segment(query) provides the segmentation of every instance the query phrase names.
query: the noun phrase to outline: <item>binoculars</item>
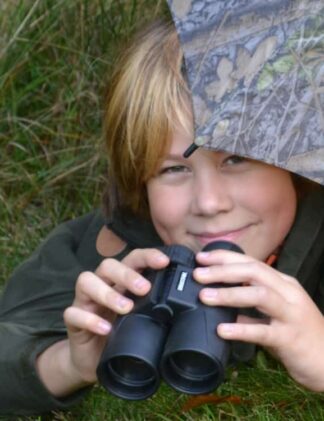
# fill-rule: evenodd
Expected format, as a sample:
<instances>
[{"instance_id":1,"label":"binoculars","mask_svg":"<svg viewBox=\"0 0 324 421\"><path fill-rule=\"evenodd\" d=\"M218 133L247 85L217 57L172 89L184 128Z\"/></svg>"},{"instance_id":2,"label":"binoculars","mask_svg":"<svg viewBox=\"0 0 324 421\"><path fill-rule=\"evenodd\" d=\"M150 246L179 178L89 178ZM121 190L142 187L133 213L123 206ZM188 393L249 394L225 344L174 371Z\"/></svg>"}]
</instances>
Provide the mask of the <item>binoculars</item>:
<instances>
[{"instance_id":1,"label":"binoculars","mask_svg":"<svg viewBox=\"0 0 324 421\"><path fill-rule=\"evenodd\" d=\"M208 394L223 382L226 366L230 352L230 343L219 337L216 331L217 325L222 322L232 322L236 320L237 310L229 307L213 307L204 305L199 299L198 295L203 286L193 279L192 272L196 266L195 255L189 248L179 245L173 245L160 248L170 259L169 265L164 269L157 271L149 269L142 274L153 284L149 294L143 297L128 294L135 302L133 313L117 317L97 368L98 381L112 394L123 399L136 400L145 399L156 393L162 377L165 382L178 391L189 394ZM239 247L227 241L215 241L205 246L204 251L223 249L244 253ZM226 286L218 283L212 287Z\"/></svg>"}]
</instances>

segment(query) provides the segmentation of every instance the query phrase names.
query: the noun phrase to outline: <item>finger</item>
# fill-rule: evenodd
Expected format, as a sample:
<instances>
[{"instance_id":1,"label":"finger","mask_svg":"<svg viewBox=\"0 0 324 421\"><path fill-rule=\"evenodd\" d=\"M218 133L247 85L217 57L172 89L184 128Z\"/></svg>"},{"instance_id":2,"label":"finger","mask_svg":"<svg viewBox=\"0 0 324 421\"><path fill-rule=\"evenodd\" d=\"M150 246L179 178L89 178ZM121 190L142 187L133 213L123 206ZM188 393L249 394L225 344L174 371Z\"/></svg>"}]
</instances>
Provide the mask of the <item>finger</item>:
<instances>
[{"instance_id":1,"label":"finger","mask_svg":"<svg viewBox=\"0 0 324 421\"><path fill-rule=\"evenodd\" d=\"M263 286L243 286L241 287L219 288L205 288L200 291L200 298L203 303L210 306L222 306L242 308L248 308L255 307L262 312L273 318L280 320L287 318L290 307L283 297L273 290Z\"/></svg>"},{"instance_id":2,"label":"finger","mask_svg":"<svg viewBox=\"0 0 324 421\"><path fill-rule=\"evenodd\" d=\"M277 271L263 263L258 261L251 261L251 262L228 264L221 266L200 267L195 269L193 273L194 278L199 282L203 284L214 283L223 283L234 284L243 283L253 285L261 285L275 290L280 294L287 296L296 290L296 283L290 281L290 282Z\"/></svg>"},{"instance_id":3,"label":"finger","mask_svg":"<svg viewBox=\"0 0 324 421\"><path fill-rule=\"evenodd\" d=\"M128 266L122 262L118 261L114 259L105 259L99 266L96 270L95 274L100 278L107 284L113 287L115 291L121 294L125 293L126 289L138 295L145 295L149 291L151 286L150 282L146 279L139 273Z\"/></svg>"},{"instance_id":4,"label":"finger","mask_svg":"<svg viewBox=\"0 0 324 421\"><path fill-rule=\"evenodd\" d=\"M247 255L227 250L223 250L217 249L219 250L212 250L207 252L201 251L196 254L196 261L201 264L206 266L215 265L224 265L232 263L246 263L255 261L255 259Z\"/></svg>"},{"instance_id":5,"label":"finger","mask_svg":"<svg viewBox=\"0 0 324 421\"><path fill-rule=\"evenodd\" d=\"M113 282L116 290L123 293L126 289L138 295L145 295L149 290L152 285L138 272L145 268L160 269L167 266L169 262L169 258L157 249L137 249L132 252L121 262L114 259L105 259L96 270L96 274L107 282L108 284Z\"/></svg>"},{"instance_id":6,"label":"finger","mask_svg":"<svg viewBox=\"0 0 324 421\"><path fill-rule=\"evenodd\" d=\"M114 311L119 314L126 314L133 308L133 301L130 299L122 295L95 274L91 272L83 272L79 277L76 284L76 292L74 304L78 307L87 307L94 303L103 307Z\"/></svg>"},{"instance_id":7,"label":"finger","mask_svg":"<svg viewBox=\"0 0 324 421\"><path fill-rule=\"evenodd\" d=\"M208 266L216 265L220 266L224 265L242 263L258 263L263 265L271 270L275 270L284 280L297 287L302 288L298 281L294 278L290 276L280 272L263 262L261 262L250 256L235 252L226 250L213 250L215 251L203 252L199 252L196 256L197 262Z\"/></svg>"},{"instance_id":8,"label":"finger","mask_svg":"<svg viewBox=\"0 0 324 421\"><path fill-rule=\"evenodd\" d=\"M71 333L75 333L81 330L85 330L94 334L103 335L107 335L111 330L111 325L109 322L95 314L79 308L70 306L65 310L63 315L65 324Z\"/></svg>"},{"instance_id":9,"label":"finger","mask_svg":"<svg viewBox=\"0 0 324 421\"><path fill-rule=\"evenodd\" d=\"M135 270L142 270L146 268L159 269L167 266L169 262L169 257L159 250L154 248L149 249L135 249L124 258L122 263L126 264Z\"/></svg>"},{"instance_id":10,"label":"finger","mask_svg":"<svg viewBox=\"0 0 324 421\"><path fill-rule=\"evenodd\" d=\"M278 335L275 334L272 327L266 324L259 323L255 324L226 323L222 323L217 326L217 331L218 335L224 339L231 340L240 340L240 341L258 344L263 346L267 346L271 347L275 346L278 341Z\"/></svg>"}]
</instances>

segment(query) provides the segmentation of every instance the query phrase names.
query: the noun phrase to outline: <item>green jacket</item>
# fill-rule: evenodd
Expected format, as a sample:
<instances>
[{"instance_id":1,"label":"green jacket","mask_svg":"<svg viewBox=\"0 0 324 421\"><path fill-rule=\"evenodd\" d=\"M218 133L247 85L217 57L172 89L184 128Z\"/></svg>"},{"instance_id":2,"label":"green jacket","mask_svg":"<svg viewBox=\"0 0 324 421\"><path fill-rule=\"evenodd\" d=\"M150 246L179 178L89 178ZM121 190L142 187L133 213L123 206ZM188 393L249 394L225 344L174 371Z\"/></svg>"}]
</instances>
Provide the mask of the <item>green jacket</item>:
<instances>
[{"instance_id":1,"label":"green jacket","mask_svg":"<svg viewBox=\"0 0 324 421\"><path fill-rule=\"evenodd\" d=\"M47 412L56 409L67 409L81 398L87 390L82 390L63 400L59 400L50 395L39 379L35 370L35 359L38 354L55 342L66 338L66 330L63 320L63 310L71 304L74 297L74 286L79 273L85 270L94 271L103 258L96 252L96 238L105 221L98 210L84 216L58 226L28 260L23 263L13 274L8 282L0 300L0 415L18 414L25 415ZM277 264L278 269L297 278L313 298L324 314L324 188L305 201L298 211L296 222L286 241ZM161 241L151 225L131 218L127 220L117 217L108 223L109 227L127 242L127 247L115 257L120 260L135 247L149 247L161 245Z\"/></svg>"}]
</instances>

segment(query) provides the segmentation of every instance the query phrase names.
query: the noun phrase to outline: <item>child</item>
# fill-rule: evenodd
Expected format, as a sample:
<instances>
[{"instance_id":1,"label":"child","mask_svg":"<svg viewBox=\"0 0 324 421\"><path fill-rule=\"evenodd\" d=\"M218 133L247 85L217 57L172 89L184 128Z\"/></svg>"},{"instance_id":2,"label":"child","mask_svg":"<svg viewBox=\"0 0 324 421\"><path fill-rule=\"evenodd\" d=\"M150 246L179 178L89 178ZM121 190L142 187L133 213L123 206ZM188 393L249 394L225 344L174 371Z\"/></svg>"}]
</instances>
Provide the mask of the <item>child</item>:
<instances>
[{"instance_id":1,"label":"child","mask_svg":"<svg viewBox=\"0 0 324 421\"><path fill-rule=\"evenodd\" d=\"M264 345L281 361L295 380L312 390L324 391L324 364L316 357L324 352L323 287L324 220L323 215L324 194L322 189L310 189L302 179L284 170L250 159L220 151L197 150L188 159L182 156L193 140L191 103L183 68L183 59L174 27L158 22L140 35L120 60L111 85L105 117L107 151L109 163L109 191L105 198L105 217L98 210L57 227L27 261L16 270L7 285L0 302L0 414L31 414L66 408L77 402L96 381L96 368L116 315L131 312L134 303L123 295L127 289L140 296L148 293L151 284L140 274L145 267L159 269L168 266L168 258L155 247L164 244L184 244L196 251L199 268L194 271L195 279L207 286L200 293L201 302L211 306L222 305L243 308L255 307L268 317L260 320L240 314L236 324L219 324L217 333L225 339L234 339ZM228 240L238 244L247 254L241 255L226 251L200 253L204 245L216 239ZM207 287L210 283L219 281L244 285L215 290ZM274 254L277 258L273 268L265 262Z\"/></svg>"}]
</instances>

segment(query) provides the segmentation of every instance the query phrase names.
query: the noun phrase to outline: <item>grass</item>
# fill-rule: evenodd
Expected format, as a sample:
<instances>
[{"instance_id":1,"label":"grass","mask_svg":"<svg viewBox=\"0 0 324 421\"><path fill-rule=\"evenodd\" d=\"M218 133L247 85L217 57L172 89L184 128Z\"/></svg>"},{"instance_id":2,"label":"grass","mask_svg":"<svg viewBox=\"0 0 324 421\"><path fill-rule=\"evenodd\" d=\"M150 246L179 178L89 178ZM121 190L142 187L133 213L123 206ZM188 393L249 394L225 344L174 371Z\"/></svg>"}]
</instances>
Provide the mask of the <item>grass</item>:
<instances>
[{"instance_id":1,"label":"grass","mask_svg":"<svg viewBox=\"0 0 324 421\"><path fill-rule=\"evenodd\" d=\"M102 106L105 88L112 68L118 45L128 38L141 22L148 20L161 9L160 2L137 0L130 1L114 0L59 0L25 1L14 0L0 4L0 140L1 154L0 179L1 244L2 248L0 280L6 280L13 267L35 247L48 231L59 222L81 214L98 205L104 181L104 169L105 163L102 159L101 130Z\"/></svg>"},{"instance_id":2,"label":"grass","mask_svg":"<svg viewBox=\"0 0 324 421\"><path fill-rule=\"evenodd\" d=\"M266 358L263 353L259 352L258 357L250 367L242 366L228 369L228 380L212 395L212 399L202 398L197 399L176 393L165 385L162 385L158 393L152 398L144 402L126 402L110 397L102 390L94 390L78 411L66 415L62 420L112 420L126 421L131 420L163 421L198 420L208 421L217 420L258 420L262 421L287 420L322 420L324 415L323 398L296 387L295 383L287 377L283 369L275 362Z\"/></svg>"},{"instance_id":3,"label":"grass","mask_svg":"<svg viewBox=\"0 0 324 421\"><path fill-rule=\"evenodd\" d=\"M1 153L0 184L0 278L2 286L11 272L36 246L52 228L60 222L82 214L99 205L104 182L105 162L102 158L101 123L104 92L119 47L145 21L164 12L165 7L160 0L12 0L0 3L0 149ZM65 413L53 413L47 416L27 418L31 421L59 420L63 421L142 420L272 420L324 420L323 395L308 392L296 385L286 374L282 367L261 351L252 364L229 368L227 381L214 393L212 399L201 397L199 401L177 393L163 384L154 397L144 402L127 402L113 398L96 386L80 405Z\"/></svg>"}]
</instances>

